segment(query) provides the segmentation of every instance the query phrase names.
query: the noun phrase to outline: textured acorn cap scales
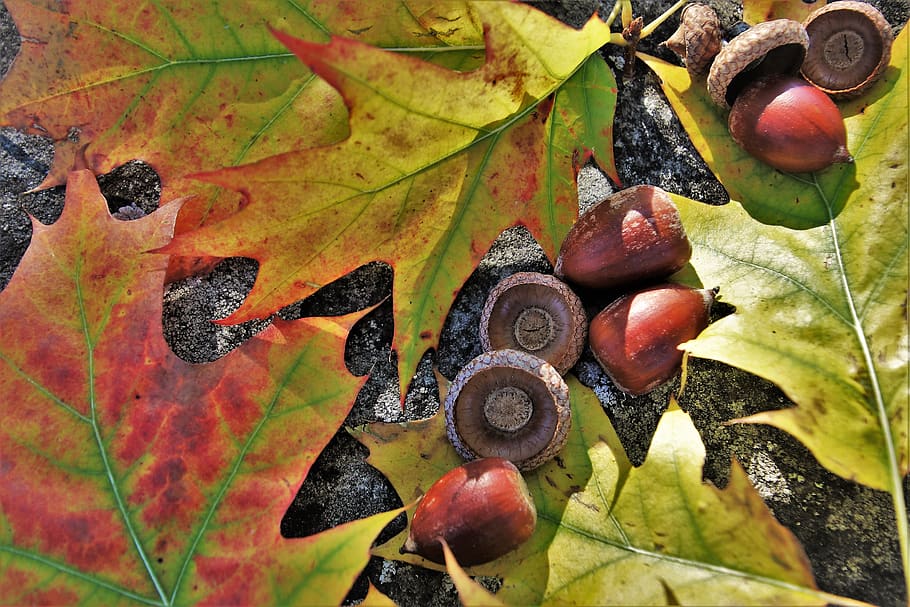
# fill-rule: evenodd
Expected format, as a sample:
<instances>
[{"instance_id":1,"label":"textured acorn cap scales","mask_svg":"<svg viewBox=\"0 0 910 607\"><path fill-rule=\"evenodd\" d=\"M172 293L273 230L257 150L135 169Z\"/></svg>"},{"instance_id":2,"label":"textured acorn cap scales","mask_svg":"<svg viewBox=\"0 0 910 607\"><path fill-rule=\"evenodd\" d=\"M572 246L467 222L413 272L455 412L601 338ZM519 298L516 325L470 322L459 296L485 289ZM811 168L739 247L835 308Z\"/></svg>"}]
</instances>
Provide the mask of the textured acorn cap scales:
<instances>
[{"instance_id":1,"label":"textured acorn cap scales","mask_svg":"<svg viewBox=\"0 0 910 607\"><path fill-rule=\"evenodd\" d=\"M587 333L587 319L582 302L566 284L554 276L535 272L519 272L503 279L493 288L487 298L481 315L480 338L484 351L506 349L524 350L549 362L563 375L578 361L584 347Z\"/></svg>"},{"instance_id":2,"label":"textured acorn cap scales","mask_svg":"<svg viewBox=\"0 0 910 607\"><path fill-rule=\"evenodd\" d=\"M687 4L680 15L680 25L676 32L662 44L678 55L684 62L688 72L693 75L701 75L707 72L714 58L722 47L722 29L716 13L710 6L700 3Z\"/></svg>"},{"instance_id":3,"label":"textured acorn cap scales","mask_svg":"<svg viewBox=\"0 0 910 607\"><path fill-rule=\"evenodd\" d=\"M712 99L717 105L729 109L739 92L752 81L767 75L776 74L794 75L798 73L809 46L808 34L801 23L787 19L778 19L757 24L734 38L717 54L711 67L707 81L707 89Z\"/></svg>"},{"instance_id":4,"label":"textured acorn cap scales","mask_svg":"<svg viewBox=\"0 0 910 607\"><path fill-rule=\"evenodd\" d=\"M804 22L810 41L809 49L801 70L803 78L835 98L849 98L859 95L878 79L888 66L893 40L893 32L885 17L874 7L867 3L850 0L844 0L829 4L813 12Z\"/></svg>"},{"instance_id":5,"label":"textured acorn cap scales","mask_svg":"<svg viewBox=\"0 0 910 607\"><path fill-rule=\"evenodd\" d=\"M500 457L510 460L521 470L530 470L543 464L561 451L567 439L571 421L568 388L560 373L549 363L526 352L506 349L483 353L465 365L452 382L444 403L447 436L460 455L468 460L485 457Z\"/></svg>"}]
</instances>

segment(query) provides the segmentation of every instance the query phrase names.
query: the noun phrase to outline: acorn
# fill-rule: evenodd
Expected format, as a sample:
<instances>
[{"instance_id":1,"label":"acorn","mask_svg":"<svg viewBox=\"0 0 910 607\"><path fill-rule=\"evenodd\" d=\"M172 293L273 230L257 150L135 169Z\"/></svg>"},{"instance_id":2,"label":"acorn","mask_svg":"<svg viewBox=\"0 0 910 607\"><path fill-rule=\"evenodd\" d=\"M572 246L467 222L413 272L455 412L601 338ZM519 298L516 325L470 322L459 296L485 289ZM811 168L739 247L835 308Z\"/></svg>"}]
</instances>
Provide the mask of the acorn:
<instances>
[{"instance_id":1,"label":"acorn","mask_svg":"<svg viewBox=\"0 0 910 607\"><path fill-rule=\"evenodd\" d=\"M401 553L414 553L439 564L445 563L440 538L445 540L456 559L463 566L477 565L494 560L512 551L528 540L534 532L537 516L534 501L520 472L511 462L503 458L491 457L471 461L451 470L434 483L422 498L414 514L407 540L401 549Z\"/></svg>"},{"instance_id":2,"label":"acorn","mask_svg":"<svg viewBox=\"0 0 910 607\"><path fill-rule=\"evenodd\" d=\"M746 87L734 103L728 119L728 127L734 141L752 156L777 169L790 172L810 172L822 170L835 163L847 163L853 160L846 146L846 128L838 107L823 91L797 77L777 75L762 78Z\"/></svg>"},{"instance_id":3,"label":"acorn","mask_svg":"<svg viewBox=\"0 0 910 607\"><path fill-rule=\"evenodd\" d=\"M799 22L787 19L778 19L757 24L736 36L719 52L711 66L707 81L708 92L717 105L730 109L728 125L733 140L752 156L776 169L791 172L809 172L822 170L836 163L853 162L846 146L846 129L840 112L828 96L797 76L810 49L810 39L805 27Z\"/></svg>"},{"instance_id":4,"label":"acorn","mask_svg":"<svg viewBox=\"0 0 910 607\"><path fill-rule=\"evenodd\" d=\"M554 269L556 276L580 286L597 289L607 289L645 281L664 278L682 268L690 258L692 250L676 207L666 192L656 186L640 185L621 190L601 201L581 215L563 241Z\"/></svg>"},{"instance_id":5,"label":"acorn","mask_svg":"<svg viewBox=\"0 0 910 607\"><path fill-rule=\"evenodd\" d=\"M695 338L709 324L709 314L716 292L712 290L696 289L678 284L666 283L627 294L616 300L594 317L589 328L589 343L596 360L620 390L635 395L645 394L673 377L680 370L683 354L677 347L682 343Z\"/></svg>"}]
</instances>

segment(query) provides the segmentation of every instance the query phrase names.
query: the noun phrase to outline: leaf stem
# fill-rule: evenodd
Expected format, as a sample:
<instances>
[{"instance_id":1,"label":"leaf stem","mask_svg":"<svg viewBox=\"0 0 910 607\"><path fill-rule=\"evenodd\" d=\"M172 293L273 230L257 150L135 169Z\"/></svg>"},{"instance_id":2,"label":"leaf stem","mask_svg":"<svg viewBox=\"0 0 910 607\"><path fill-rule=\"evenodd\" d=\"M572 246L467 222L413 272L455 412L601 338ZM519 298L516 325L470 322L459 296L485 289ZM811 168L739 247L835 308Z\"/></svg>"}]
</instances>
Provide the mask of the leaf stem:
<instances>
[{"instance_id":1,"label":"leaf stem","mask_svg":"<svg viewBox=\"0 0 910 607\"><path fill-rule=\"evenodd\" d=\"M678 10L691 0L678 0L675 4L653 21L643 28L640 37L643 39L652 33Z\"/></svg>"},{"instance_id":2,"label":"leaf stem","mask_svg":"<svg viewBox=\"0 0 910 607\"><path fill-rule=\"evenodd\" d=\"M902 478L900 472L900 464L896 450L889 418L878 376L875 369L873 356L858 313L844 263L835 216L828 198L818 182L817 177L813 173L813 182L829 213L829 227L842 286L851 317L852 325L861 349L864 361L868 371L876 409L876 415L883 434L891 487L891 491L902 561L907 597L910 597L910 534Z\"/></svg>"}]
</instances>

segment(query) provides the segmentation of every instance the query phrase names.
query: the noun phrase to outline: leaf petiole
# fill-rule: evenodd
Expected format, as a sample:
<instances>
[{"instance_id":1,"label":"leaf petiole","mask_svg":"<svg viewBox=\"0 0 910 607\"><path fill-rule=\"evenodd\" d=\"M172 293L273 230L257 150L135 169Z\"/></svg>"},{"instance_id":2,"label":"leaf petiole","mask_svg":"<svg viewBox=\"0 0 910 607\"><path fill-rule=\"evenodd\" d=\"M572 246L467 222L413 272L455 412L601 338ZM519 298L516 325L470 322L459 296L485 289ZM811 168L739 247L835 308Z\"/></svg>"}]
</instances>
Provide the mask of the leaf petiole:
<instances>
[{"instance_id":1,"label":"leaf petiole","mask_svg":"<svg viewBox=\"0 0 910 607\"><path fill-rule=\"evenodd\" d=\"M633 18L633 12L631 0L617 0L611 12L605 20L608 27L612 25L619 15L623 29L627 29L631 25ZM669 18L691 0L679 0L658 17L654 21L643 27L637 40L643 39L651 34ZM620 46L625 46L630 43L623 37L621 33L612 33L608 43Z\"/></svg>"}]
</instances>

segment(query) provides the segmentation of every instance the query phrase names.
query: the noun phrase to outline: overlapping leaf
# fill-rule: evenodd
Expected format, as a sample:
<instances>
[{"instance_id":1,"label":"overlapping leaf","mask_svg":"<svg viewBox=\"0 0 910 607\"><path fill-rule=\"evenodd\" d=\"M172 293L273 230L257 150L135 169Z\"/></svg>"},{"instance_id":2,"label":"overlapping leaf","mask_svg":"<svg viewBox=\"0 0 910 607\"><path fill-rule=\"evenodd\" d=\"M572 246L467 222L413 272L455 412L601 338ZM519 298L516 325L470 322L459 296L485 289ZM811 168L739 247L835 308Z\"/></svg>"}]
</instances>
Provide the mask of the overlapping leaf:
<instances>
[{"instance_id":1,"label":"overlapping leaf","mask_svg":"<svg viewBox=\"0 0 910 607\"><path fill-rule=\"evenodd\" d=\"M33 242L0 299L0 518L0 596L8 603L72 604L87 601L100 604L253 604L339 602L367 560L370 542L396 513L386 513L303 540L285 540L279 535L280 521L310 466L347 415L359 384L343 367L345 321L314 320L276 323L262 335L216 363L197 367L180 361L168 349L161 336L161 291L167 257L144 252L170 240L178 204L168 205L148 217L127 223L112 219L90 170L71 173L63 215L51 228L35 223Z\"/></svg>"},{"instance_id":2,"label":"overlapping leaf","mask_svg":"<svg viewBox=\"0 0 910 607\"><path fill-rule=\"evenodd\" d=\"M643 467L632 469L609 422L593 394L572 380L573 424L568 443L560 457L526 476L539 512L538 529L530 541L505 558L471 569L475 573L503 576L503 586L497 597L509 604L665 604L669 593L683 604L823 604L835 598L818 591L798 541L773 518L739 465L734 465L729 486L722 491L701 482L704 448L688 416L677 409L664 414ZM446 440L440 414L432 419L408 427L374 424L359 438L371 449L370 461L386 473L404 499L420 494L448 468L460 462ZM400 535L379 550L384 556L420 562L419 558L396 554L403 539Z\"/></svg>"},{"instance_id":3,"label":"overlapping leaf","mask_svg":"<svg viewBox=\"0 0 910 607\"><path fill-rule=\"evenodd\" d=\"M808 444L823 463L839 474L882 489L891 489L896 478L909 472L907 395L906 320L902 309L907 289L907 35L904 31L895 44L891 67L868 95L843 107L855 166L848 169L837 167L816 175L796 176L774 172L775 183L751 190L750 199L762 198L784 216L812 204L822 226L800 231L752 223L737 206L709 210L680 200L690 233L698 247L694 264L703 281L722 285L726 299L738 307L738 314L716 324L688 349L695 355L717 358L778 382L800 407L763 417L789 429ZM699 112L697 122L692 111L683 122L723 183L735 191L741 174L709 153L711 145L726 145L722 136L704 126L708 121L721 122L716 112ZM674 107L682 108L701 93L682 83L685 71L654 61L648 61L661 75ZM718 235L748 229L756 238L731 240ZM752 162L755 172L774 173ZM791 192L798 192L799 204L794 209Z\"/></svg>"},{"instance_id":4,"label":"overlapping leaf","mask_svg":"<svg viewBox=\"0 0 910 607\"><path fill-rule=\"evenodd\" d=\"M257 281L243 305L227 322L267 315L336 277L372 260L386 261L396 269L393 299L396 321L396 345L406 378L410 377L424 351L435 343L453 297L499 232L515 224L525 224L551 256L577 213L572 172L590 151L608 154L615 84L607 67L595 65L575 73L580 64L611 36L606 25L595 16L581 31L572 29L525 5L496 2L473 5L486 25L486 62L475 71L457 72L340 37L322 45L278 33L279 38L320 76L341 92L350 110L350 135L340 143L267 158L256 163L203 175L203 179L244 192L249 204L228 219L177 238L167 250L173 254L253 257L260 263ZM610 119L592 129L579 105L592 101L606 105L596 114Z\"/></svg>"},{"instance_id":5,"label":"overlapping leaf","mask_svg":"<svg viewBox=\"0 0 910 607\"><path fill-rule=\"evenodd\" d=\"M230 203L213 209L212 189L185 176L201 170L235 165L287 151L339 140L347 133L346 112L338 93L313 76L267 29L270 25L312 40L325 41L333 34L344 34L369 43L409 51L441 49L436 59L457 66L471 60L480 42L480 32L465 3L418 0L356 4L317 0L288 3L195 1L119 2L85 0L69 3L33 0L6 1L23 38L22 51L0 87L0 121L49 136L57 142L57 152L49 183L61 182L72 163L73 151L88 142L88 165L98 174L137 157L152 164L162 178L163 200L199 193L200 197L181 212L181 222L193 226L214 211L217 217L235 209Z\"/></svg>"},{"instance_id":6,"label":"overlapping leaf","mask_svg":"<svg viewBox=\"0 0 910 607\"><path fill-rule=\"evenodd\" d=\"M826 5L826 0L814 0L810 2L792 2L788 0L743 0L743 22L752 25L769 20L785 18L803 22L808 15Z\"/></svg>"},{"instance_id":7,"label":"overlapping leaf","mask_svg":"<svg viewBox=\"0 0 910 607\"><path fill-rule=\"evenodd\" d=\"M654 60L647 61L663 78L663 86L699 151L734 197L746 197L741 206L735 202L725 208L708 208L686 200L678 200L683 220L695 248L692 263L704 284L719 285L724 299L737 307L737 313L716 323L686 348L691 354L726 362L776 382L796 404L795 408L759 414L744 421L774 424L802 441L825 467L844 477L892 493L906 569L910 570L906 509L901 482L910 471L910 428L906 308L908 281L908 86L907 29L895 41L891 65L881 81L865 96L842 106L855 165L831 168L817 175L788 175L771 171L739 152L723 131L723 117L704 106L704 95L682 70ZM780 223L814 228L799 230L756 223L749 215ZM728 238L731 233L749 237Z\"/></svg>"},{"instance_id":8,"label":"overlapping leaf","mask_svg":"<svg viewBox=\"0 0 910 607\"><path fill-rule=\"evenodd\" d=\"M460 603L466 607L502 607L505 605L499 599L471 578L458 562L448 545L443 542L443 549L447 569L458 592Z\"/></svg>"}]
</instances>

